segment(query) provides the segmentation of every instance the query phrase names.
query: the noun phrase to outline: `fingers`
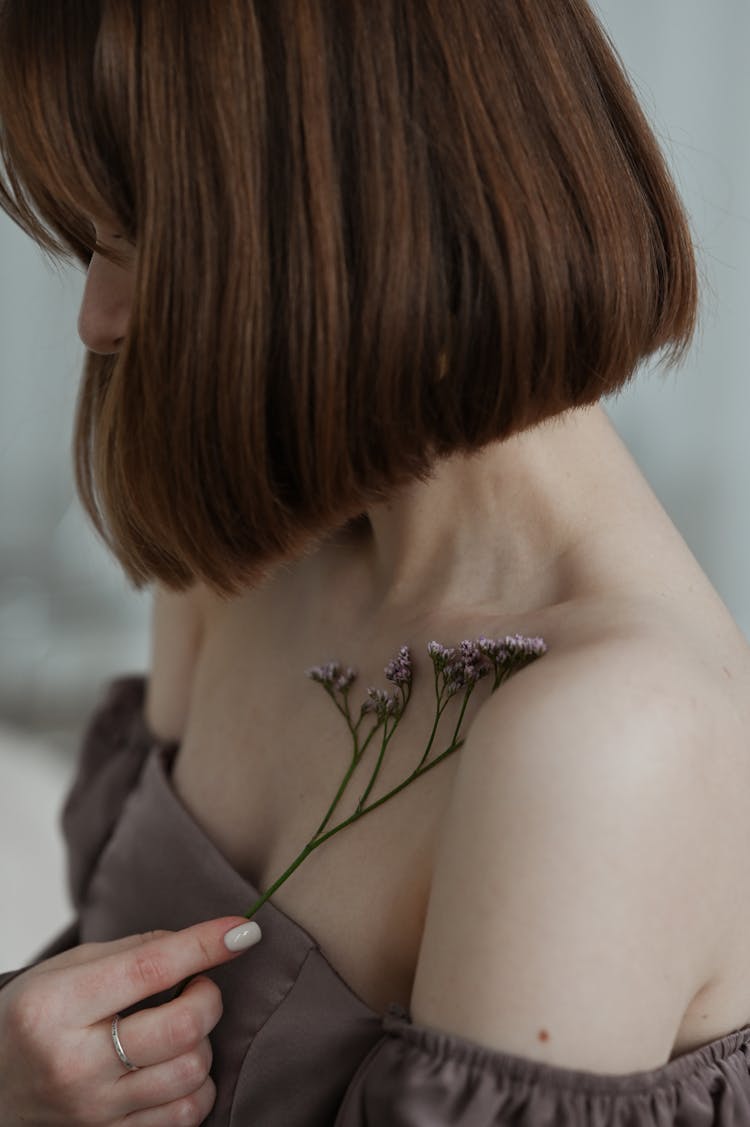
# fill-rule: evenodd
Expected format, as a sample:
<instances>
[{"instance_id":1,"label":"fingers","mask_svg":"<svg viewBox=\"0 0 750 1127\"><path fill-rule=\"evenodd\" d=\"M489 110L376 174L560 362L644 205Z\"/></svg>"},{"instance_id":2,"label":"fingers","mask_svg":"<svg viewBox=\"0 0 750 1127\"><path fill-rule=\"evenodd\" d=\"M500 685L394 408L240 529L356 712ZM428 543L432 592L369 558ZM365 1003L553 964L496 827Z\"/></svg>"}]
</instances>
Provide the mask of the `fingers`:
<instances>
[{"instance_id":1,"label":"fingers","mask_svg":"<svg viewBox=\"0 0 750 1127\"><path fill-rule=\"evenodd\" d=\"M171 1127L203 1123L215 1102L215 1090L209 1076L212 1052L208 1035L222 1016L220 989L200 972L235 958L240 951L228 948L224 936L238 928L256 942L261 930L244 918L226 917L177 932L152 933L103 944L91 944L39 965L34 977L21 976L5 990L0 1011L5 1057L3 1075L20 1077L19 1099L10 1107L5 1106L11 1096L3 1082L0 1104L15 1122L50 1123L116 1122L124 1127ZM127 1073L118 1059L111 1033L111 1015L196 974L179 998L121 1020L120 1029L125 1051L139 1068ZM99 1021L91 1021L90 1013L99 1014Z\"/></svg>"},{"instance_id":2,"label":"fingers","mask_svg":"<svg viewBox=\"0 0 750 1127\"><path fill-rule=\"evenodd\" d=\"M130 1113L168 1104L192 1095L200 1090L208 1077L212 1061L211 1043L206 1038L189 1052L177 1058L131 1073L125 1073L116 1081L114 1107L122 1113Z\"/></svg>"},{"instance_id":3,"label":"fingers","mask_svg":"<svg viewBox=\"0 0 750 1127\"><path fill-rule=\"evenodd\" d=\"M71 1007L74 1006L83 1024L95 1024L145 999L169 989L184 979L225 963L237 957L238 952L229 950L223 940L226 933L240 924L255 931L260 939L260 930L242 917L226 917L200 923L189 928L140 943L81 966L73 967L66 971L65 986Z\"/></svg>"},{"instance_id":4,"label":"fingers","mask_svg":"<svg viewBox=\"0 0 750 1127\"><path fill-rule=\"evenodd\" d=\"M176 1101L146 1110L134 1112L123 1119L123 1127L174 1127L178 1124L182 1127L199 1127L209 1115L214 1105L216 1097L216 1090L212 1080L208 1077L201 1088L197 1091Z\"/></svg>"},{"instance_id":5,"label":"fingers","mask_svg":"<svg viewBox=\"0 0 750 1127\"><path fill-rule=\"evenodd\" d=\"M80 945L63 952L46 960L38 967L30 968L33 970L43 972L47 970L60 969L89 963L108 954L117 954L143 944L148 941L161 938L174 933L164 930L157 930L146 933L131 935L117 940L106 942L92 942Z\"/></svg>"},{"instance_id":6,"label":"fingers","mask_svg":"<svg viewBox=\"0 0 750 1127\"><path fill-rule=\"evenodd\" d=\"M118 1027L118 1035L124 1050L131 1061L142 1069L177 1058L195 1049L215 1027L222 1014L222 1001L220 989L208 978L200 977L192 980L180 997L163 1005L136 1013L120 1020ZM115 1054L111 1041L111 1023L107 1020L103 1025L107 1051L118 1074L122 1072L122 1066Z\"/></svg>"}]
</instances>

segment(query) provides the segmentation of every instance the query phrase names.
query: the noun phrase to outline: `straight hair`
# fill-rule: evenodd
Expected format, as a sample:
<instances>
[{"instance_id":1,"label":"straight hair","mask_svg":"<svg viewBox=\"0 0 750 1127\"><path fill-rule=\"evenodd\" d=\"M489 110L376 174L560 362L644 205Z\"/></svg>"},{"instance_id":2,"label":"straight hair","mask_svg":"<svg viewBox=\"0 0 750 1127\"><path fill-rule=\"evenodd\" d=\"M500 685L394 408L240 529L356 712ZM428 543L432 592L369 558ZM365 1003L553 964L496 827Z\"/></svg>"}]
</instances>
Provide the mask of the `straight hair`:
<instances>
[{"instance_id":1,"label":"straight hair","mask_svg":"<svg viewBox=\"0 0 750 1127\"><path fill-rule=\"evenodd\" d=\"M675 368L691 344L699 311L696 257L687 216L661 149L608 36L585 0L186 0L0 0L0 205L53 259L89 265L94 252L122 264L114 249L100 246L88 216L108 216L134 244L134 295L128 329L117 354L86 356L75 429L75 478L84 507L136 588L155 580L179 591L199 579L226 596L263 579L278 562L304 554L333 530L415 480L427 481L439 458L466 455L622 389L645 359L666 348L662 363Z\"/></svg>"}]
</instances>

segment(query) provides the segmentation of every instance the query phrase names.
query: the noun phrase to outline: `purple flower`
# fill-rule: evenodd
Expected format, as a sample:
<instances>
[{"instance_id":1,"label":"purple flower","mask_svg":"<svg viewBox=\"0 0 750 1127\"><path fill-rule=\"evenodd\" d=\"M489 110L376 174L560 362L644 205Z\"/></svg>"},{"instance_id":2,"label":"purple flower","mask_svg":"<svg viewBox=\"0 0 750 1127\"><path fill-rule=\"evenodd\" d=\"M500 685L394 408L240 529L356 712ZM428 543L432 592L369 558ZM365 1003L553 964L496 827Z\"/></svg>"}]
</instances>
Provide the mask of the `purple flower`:
<instances>
[{"instance_id":1,"label":"purple flower","mask_svg":"<svg viewBox=\"0 0 750 1127\"><path fill-rule=\"evenodd\" d=\"M355 668L349 667L343 672L339 662L333 661L323 665L311 667L305 671L308 677L323 684L327 688L337 691L346 691L359 674Z\"/></svg>"},{"instance_id":2,"label":"purple flower","mask_svg":"<svg viewBox=\"0 0 750 1127\"><path fill-rule=\"evenodd\" d=\"M401 716L402 706L400 701L395 694L390 694L383 690L371 686L368 690L368 698L362 703L361 714L375 712L379 721L385 720L387 716L397 717Z\"/></svg>"},{"instance_id":3,"label":"purple flower","mask_svg":"<svg viewBox=\"0 0 750 1127\"><path fill-rule=\"evenodd\" d=\"M476 641L467 639L461 642L456 650L449 655L443 668L444 688L449 697L461 689L470 687L493 670L493 664L489 658L481 652Z\"/></svg>"},{"instance_id":4,"label":"purple flower","mask_svg":"<svg viewBox=\"0 0 750 1127\"><path fill-rule=\"evenodd\" d=\"M469 690L481 679L494 671L495 677L494 691L504 678L547 652L547 645L541 637L527 637L519 634L497 638L489 638L483 635L476 639L464 639L456 647L447 647L434 640L428 643L427 648L435 670L441 677L440 697L444 694L449 697L462 690ZM385 666L385 677L398 691L391 694L381 689L369 688L367 698L361 707L361 713L374 712L381 722L388 716L401 717L408 696L403 689L410 689L413 676L412 660L409 647L403 644L397 656ZM321 683L330 691L346 692L358 675L354 667L343 668L339 662L332 661L306 670L306 675Z\"/></svg>"},{"instance_id":5,"label":"purple flower","mask_svg":"<svg viewBox=\"0 0 750 1127\"><path fill-rule=\"evenodd\" d=\"M514 663L519 659L533 658L543 655L547 650L546 642L540 637L528 637L518 634L506 636L502 639L490 639L482 636L476 641L480 652L488 657L496 664Z\"/></svg>"},{"instance_id":6,"label":"purple flower","mask_svg":"<svg viewBox=\"0 0 750 1127\"><path fill-rule=\"evenodd\" d=\"M441 692L449 697L462 690L468 689L493 671L498 678L503 671L507 674L519 668L545 653L547 648L543 638L529 638L519 634L492 640L482 635L477 640L467 639L461 641L457 647L445 647L435 641L429 642L427 648L436 672L442 674L443 682Z\"/></svg>"},{"instance_id":7,"label":"purple flower","mask_svg":"<svg viewBox=\"0 0 750 1127\"><path fill-rule=\"evenodd\" d=\"M339 691L346 691L357 677L357 670L349 666L344 673L337 678L334 684L334 688Z\"/></svg>"},{"instance_id":8,"label":"purple flower","mask_svg":"<svg viewBox=\"0 0 750 1127\"><path fill-rule=\"evenodd\" d=\"M412 665L410 652L408 646L405 645L400 648L398 657L390 661L385 668L385 676L391 682L397 685L410 685L412 680Z\"/></svg>"},{"instance_id":9,"label":"purple flower","mask_svg":"<svg viewBox=\"0 0 750 1127\"><path fill-rule=\"evenodd\" d=\"M427 646L428 652L432 659L435 668L437 672L442 672L449 661L453 658L455 651L453 647L445 647L436 641L430 641Z\"/></svg>"}]
</instances>

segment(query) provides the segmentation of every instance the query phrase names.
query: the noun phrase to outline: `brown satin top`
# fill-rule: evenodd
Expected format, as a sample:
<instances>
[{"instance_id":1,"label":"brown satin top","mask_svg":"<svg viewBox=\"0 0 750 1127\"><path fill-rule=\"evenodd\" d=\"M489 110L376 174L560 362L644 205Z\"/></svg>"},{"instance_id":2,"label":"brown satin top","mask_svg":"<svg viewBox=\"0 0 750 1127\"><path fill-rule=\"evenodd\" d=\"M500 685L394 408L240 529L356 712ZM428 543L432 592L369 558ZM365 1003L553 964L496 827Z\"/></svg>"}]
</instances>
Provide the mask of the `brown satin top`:
<instances>
[{"instance_id":1,"label":"brown satin top","mask_svg":"<svg viewBox=\"0 0 750 1127\"><path fill-rule=\"evenodd\" d=\"M558 1067L485 1047L411 1022L407 1012L394 1003L383 1017L370 1009L340 977L310 934L269 901L256 913L264 937L248 956L210 972L222 991L225 1013L212 1035L217 1100L207 1127L492 1127L502 1125L537 1127L750 1127L750 1025L672 1060L658 1069L622 1075L606 1075ZM37 958L83 942L104 941L157 928L177 930L207 918L244 911L259 894L226 860L184 808L170 785L170 767L177 747L153 742L143 718L145 679L135 676L114 681L87 728L77 775L63 812L72 896L78 919ZM14 976L0 976L0 987Z\"/></svg>"}]
</instances>

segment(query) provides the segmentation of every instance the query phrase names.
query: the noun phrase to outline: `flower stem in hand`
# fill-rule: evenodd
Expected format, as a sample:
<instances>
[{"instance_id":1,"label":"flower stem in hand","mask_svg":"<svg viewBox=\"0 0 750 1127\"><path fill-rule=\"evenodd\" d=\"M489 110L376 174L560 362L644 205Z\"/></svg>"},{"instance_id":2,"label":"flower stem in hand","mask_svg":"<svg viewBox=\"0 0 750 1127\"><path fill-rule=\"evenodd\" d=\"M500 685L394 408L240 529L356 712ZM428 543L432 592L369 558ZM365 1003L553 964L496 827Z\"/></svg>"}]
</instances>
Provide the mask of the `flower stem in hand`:
<instances>
[{"instance_id":1,"label":"flower stem in hand","mask_svg":"<svg viewBox=\"0 0 750 1127\"><path fill-rule=\"evenodd\" d=\"M413 671L409 648L402 645L397 656L385 668L386 679L396 687L392 692L370 687L356 723L352 723L347 694L357 676L356 669L349 667L344 671L338 661L307 669L307 675L322 685L346 720L354 743L352 759L332 802L314 835L290 865L255 902L245 916L250 919L312 852L331 837L381 805L462 746L464 741L459 736L469 698L479 680L494 672L493 692L509 677L547 652L547 646L542 638L528 638L517 634L500 639L492 639L482 636L475 640L464 640L456 647L446 647L432 640L427 648L433 664L436 701L436 714L426 748L416 768L394 788L369 805L364 805L378 776L387 747L403 715L411 694ZM354 813L331 829L325 830L375 732L382 727L383 731L380 750L368 784L359 799ZM450 744L439 755L427 762L441 718L450 699L461 690L465 694ZM359 729L365 716L374 714L375 722L361 748L359 744Z\"/></svg>"}]
</instances>

